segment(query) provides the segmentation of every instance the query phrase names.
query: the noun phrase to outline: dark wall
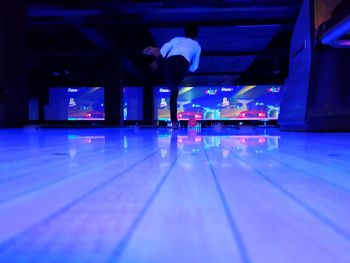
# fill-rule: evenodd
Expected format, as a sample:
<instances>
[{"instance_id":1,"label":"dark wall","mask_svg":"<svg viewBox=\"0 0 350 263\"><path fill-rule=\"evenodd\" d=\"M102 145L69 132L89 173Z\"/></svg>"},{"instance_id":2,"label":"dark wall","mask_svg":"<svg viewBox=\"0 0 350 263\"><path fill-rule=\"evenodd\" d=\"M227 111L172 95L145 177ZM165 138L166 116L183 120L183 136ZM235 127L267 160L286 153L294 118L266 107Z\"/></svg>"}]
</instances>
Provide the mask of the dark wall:
<instances>
[{"instance_id":1,"label":"dark wall","mask_svg":"<svg viewBox=\"0 0 350 263\"><path fill-rule=\"evenodd\" d=\"M308 104L308 109L306 117L306 122L309 128L313 130L338 131L350 130L350 49L336 49L331 47L319 45L315 49L312 64L311 78L309 91Z\"/></svg>"},{"instance_id":2,"label":"dark wall","mask_svg":"<svg viewBox=\"0 0 350 263\"><path fill-rule=\"evenodd\" d=\"M285 82L285 90L281 105L281 112L279 118L279 122L283 128L300 129L305 129L305 119L307 108L307 101L309 90L311 66L312 52L312 28L310 20L311 16L311 8L310 1L305 1L301 9L294 31L291 44L290 60L289 75Z\"/></svg>"},{"instance_id":3,"label":"dark wall","mask_svg":"<svg viewBox=\"0 0 350 263\"><path fill-rule=\"evenodd\" d=\"M0 0L0 127L21 127L26 123L28 116L28 99L26 59L26 45L27 41L26 28L26 8L25 1L17 0Z\"/></svg>"},{"instance_id":4,"label":"dark wall","mask_svg":"<svg viewBox=\"0 0 350 263\"><path fill-rule=\"evenodd\" d=\"M285 92L281 107L281 112L279 120L282 130L325 131L350 131L350 49L339 49L323 45L317 42L313 10L317 10L311 5L313 1L305 0L294 31L291 47L290 72L285 84Z\"/></svg>"}]
</instances>

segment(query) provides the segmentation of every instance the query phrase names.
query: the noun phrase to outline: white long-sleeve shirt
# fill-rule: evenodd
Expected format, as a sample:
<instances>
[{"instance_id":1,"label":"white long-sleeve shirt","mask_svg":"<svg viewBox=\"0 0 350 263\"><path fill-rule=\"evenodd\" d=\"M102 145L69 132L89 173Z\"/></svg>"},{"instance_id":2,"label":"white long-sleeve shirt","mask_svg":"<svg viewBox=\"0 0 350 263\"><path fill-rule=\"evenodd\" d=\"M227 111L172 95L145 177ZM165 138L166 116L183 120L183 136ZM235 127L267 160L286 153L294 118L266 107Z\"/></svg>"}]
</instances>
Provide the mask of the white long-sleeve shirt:
<instances>
[{"instance_id":1,"label":"white long-sleeve shirt","mask_svg":"<svg viewBox=\"0 0 350 263\"><path fill-rule=\"evenodd\" d=\"M164 44L160 50L161 55L165 58L167 58L171 56L181 55L186 58L186 59L189 63L189 71L193 72L197 70L198 67L201 50L201 48L197 41L194 40L190 38L182 37L175 37L168 42Z\"/></svg>"}]
</instances>

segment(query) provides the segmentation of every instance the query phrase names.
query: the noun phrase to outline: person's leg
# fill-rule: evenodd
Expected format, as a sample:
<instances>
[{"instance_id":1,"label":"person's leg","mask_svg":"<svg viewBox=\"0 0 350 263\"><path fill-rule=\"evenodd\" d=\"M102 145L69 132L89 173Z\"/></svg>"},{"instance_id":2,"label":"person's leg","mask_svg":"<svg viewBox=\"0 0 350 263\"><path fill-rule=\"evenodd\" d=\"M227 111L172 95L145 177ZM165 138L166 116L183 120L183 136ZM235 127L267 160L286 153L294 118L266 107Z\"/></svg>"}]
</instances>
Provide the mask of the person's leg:
<instances>
[{"instance_id":1,"label":"person's leg","mask_svg":"<svg viewBox=\"0 0 350 263\"><path fill-rule=\"evenodd\" d=\"M171 61L165 60L167 61L163 61L165 67L163 68L164 72L165 82L166 80L167 87L170 91L170 117L172 124L173 128L177 128L178 124L177 123L177 100L179 91L178 90L177 82L175 76L176 76L173 63Z\"/></svg>"},{"instance_id":2,"label":"person's leg","mask_svg":"<svg viewBox=\"0 0 350 263\"><path fill-rule=\"evenodd\" d=\"M178 124L177 115L177 100L179 92L178 87L181 82L185 76L187 72L189 64L185 58L181 56L175 56L169 58L165 60L164 71L165 78L167 85L171 92L170 97L170 111L171 121L174 128L177 128Z\"/></svg>"},{"instance_id":3,"label":"person's leg","mask_svg":"<svg viewBox=\"0 0 350 263\"><path fill-rule=\"evenodd\" d=\"M172 124L176 126L178 120L177 119L177 100L179 92L178 87L171 87L170 102L170 112L171 120Z\"/></svg>"}]
</instances>

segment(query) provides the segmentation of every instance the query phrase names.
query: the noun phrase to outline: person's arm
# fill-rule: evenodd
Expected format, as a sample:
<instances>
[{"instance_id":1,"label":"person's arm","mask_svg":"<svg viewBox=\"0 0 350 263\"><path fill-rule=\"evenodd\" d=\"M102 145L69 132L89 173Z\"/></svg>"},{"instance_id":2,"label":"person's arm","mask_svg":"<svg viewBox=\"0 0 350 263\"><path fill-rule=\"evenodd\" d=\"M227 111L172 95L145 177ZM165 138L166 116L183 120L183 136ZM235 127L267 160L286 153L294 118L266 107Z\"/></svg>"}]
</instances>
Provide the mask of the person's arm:
<instances>
[{"instance_id":1,"label":"person's arm","mask_svg":"<svg viewBox=\"0 0 350 263\"><path fill-rule=\"evenodd\" d=\"M164 44L160 50L160 52L163 58L166 58L167 55L172 48L173 46L173 40L170 41Z\"/></svg>"},{"instance_id":2,"label":"person's arm","mask_svg":"<svg viewBox=\"0 0 350 263\"><path fill-rule=\"evenodd\" d=\"M200 46L197 51L195 53L193 58L192 59L189 69L189 71L194 72L197 70L199 63L200 56L201 50Z\"/></svg>"}]
</instances>

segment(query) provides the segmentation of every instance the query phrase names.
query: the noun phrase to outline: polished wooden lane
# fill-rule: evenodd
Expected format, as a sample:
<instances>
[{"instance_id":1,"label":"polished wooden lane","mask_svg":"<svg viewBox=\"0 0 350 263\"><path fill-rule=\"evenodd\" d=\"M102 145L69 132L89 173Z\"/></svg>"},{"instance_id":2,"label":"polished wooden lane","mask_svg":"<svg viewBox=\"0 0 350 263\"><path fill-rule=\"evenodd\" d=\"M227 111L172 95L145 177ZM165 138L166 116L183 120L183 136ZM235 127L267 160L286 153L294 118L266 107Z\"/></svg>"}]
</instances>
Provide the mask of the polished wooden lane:
<instances>
[{"instance_id":1,"label":"polished wooden lane","mask_svg":"<svg viewBox=\"0 0 350 263\"><path fill-rule=\"evenodd\" d=\"M165 129L27 129L0 130L0 262L177 262L316 263L350 263L350 193L350 133L284 133L274 129L210 129L173 131Z\"/></svg>"}]
</instances>

